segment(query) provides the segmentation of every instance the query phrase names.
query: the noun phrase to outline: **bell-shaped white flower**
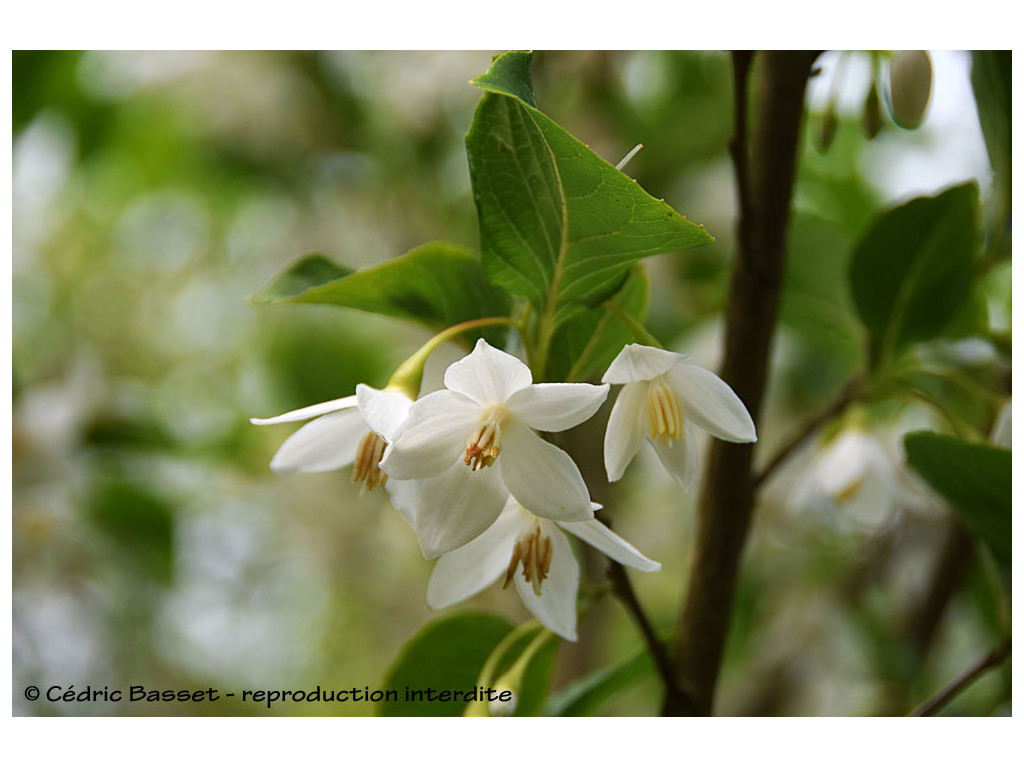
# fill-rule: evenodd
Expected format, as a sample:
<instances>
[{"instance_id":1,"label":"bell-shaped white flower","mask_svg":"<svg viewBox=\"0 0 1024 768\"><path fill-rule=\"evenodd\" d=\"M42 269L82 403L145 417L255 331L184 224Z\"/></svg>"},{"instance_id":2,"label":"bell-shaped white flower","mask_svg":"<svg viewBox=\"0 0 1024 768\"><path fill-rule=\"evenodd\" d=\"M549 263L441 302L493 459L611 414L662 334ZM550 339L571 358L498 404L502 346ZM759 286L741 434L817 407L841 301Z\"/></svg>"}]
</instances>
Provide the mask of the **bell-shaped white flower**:
<instances>
[{"instance_id":1,"label":"bell-shaped white flower","mask_svg":"<svg viewBox=\"0 0 1024 768\"><path fill-rule=\"evenodd\" d=\"M387 478L378 466L387 445L383 434L394 431L408 413L412 400L402 392L376 389L360 384L355 395L310 406L267 419L249 419L254 425L268 425L312 419L284 442L271 461L271 470L284 474L303 472L325 472L353 465L353 482L362 483L364 493L386 484Z\"/></svg>"},{"instance_id":2,"label":"bell-shaped white flower","mask_svg":"<svg viewBox=\"0 0 1024 768\"><path fill-rule=\"evenodd\" d=\"M415 402L384 455L380 468L397 480L445 477L430 500L420 498L416 518L417 535L425 555L432 558L461 546L485 531L498 518L508 493L540 516L567 522L593 519L588 492L577 466L565 452L541 438L534 430L553 432L571 428L592 416L607 396L608 387L585 384L533 384L529 368L517 358L492 347L480 339L472 353L448 367L444 379L446 389L428 395ZM473 487L484 492L474 506L452 512L451 498L464 498Z\"/></svg>"},{"instance_id":3,"label":"bell-shaped white flower","mask_svg":"<svg viewBox=\"0 0 1024 768\"><path fill-rule=\"evenodd\" d=\"M859 426L851 426L842 430L817 449L792 487L787 507L800 512L814 511L839 524L866 531L877 530L892 524L901 510L911 510L922 515L945 509L945 503L907 467L895 440L886 440L881 433L867 431Z\"/></svg>"},{"instance_id":4,"label":"bell-shaped white flower","mask_svg":"<svg viewBox=\"0 0 1024 768\"><path fill-rule=\"evenodd\" d=\"M634 547L595 519L579 522L552 521L532 514L510 496L501 514L485 532L470 542L442 556L433 571L427 590L427 602L433 609L441 609L459 602L479 592L503 576L506 589L513 582L527 609L550 630L569 640L576 640L576 601L579 579L579 570L564 529L623 565L647 572L660 571L660 564L645 557Z\"/></svg>"},{"instance_id":5,"label":"bell-shaped white flower","mask_svg":"<svg viewBox=\"0 0 1024 768\"><path fill-rule=\"evenodd\" d=\"M609 418L604 447L605 464L610 482L619 480L646 438L654 448L662 463L687 491L696 478L697 457L694 427L698 427L718 438L732 442L755 442L756 434L754 424L743 402L722 379L708 370L685 362L688 356L637 344L626 345L606 371L602 381L609 384L624 384Z\"/></svg>"}]
</instances>

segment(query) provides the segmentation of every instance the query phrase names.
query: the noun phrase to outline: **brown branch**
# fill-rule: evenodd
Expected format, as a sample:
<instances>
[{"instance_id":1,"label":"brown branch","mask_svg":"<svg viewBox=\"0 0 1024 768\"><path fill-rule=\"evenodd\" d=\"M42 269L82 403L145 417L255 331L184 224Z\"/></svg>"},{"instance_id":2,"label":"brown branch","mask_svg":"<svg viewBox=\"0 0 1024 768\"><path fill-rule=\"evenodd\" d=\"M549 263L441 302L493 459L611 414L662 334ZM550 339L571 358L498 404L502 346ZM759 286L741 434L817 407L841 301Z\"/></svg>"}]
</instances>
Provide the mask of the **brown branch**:
<instances>
[{"instance_id":1,"label":"brown branch","mask_svg":"<svg viewBox=\"0 0 1024 768\"><path fill-rule=\"evenodd\" d=\"M858 374L847 381L832 399L811 416L771 458L753 479L753 488L757 488L799 447L822 426L841 413L852 402L858 398L863 380L862 375Z\"/></svg>"},{"instance_id":2,"label":"brown branch","mask_svg":"<svg viewBox=\"0 0 1024 768\"><path fill-rule=\"evenodd\" d=\"M961 675L933 697L911 712L908 716L931 716L936 714L956 696L988 670L998 667L1011 655L1011 641L1008 637L1004 642L994 649L976 664Z\"/></svg>"},{"instance_id":3,"label":"brown branch","mask_svg":"<svg viewBox=\"0 0 1024 768\"><path fill-rule=\"evenodd\" d=\"M721 374L747 407L756 424L767 381L770 348L778 310L790 206L803 113L805 87L817 52L758 52L755 64L755 113L749 141L746 134L746 104L750 54L734 53L736 135L730 145L736 166L740 215L738 226L738 249L733 269L726 312L725 354ZM753 507L752 445L715 441L710 453L698 516L697 541L678 622L674 653L677 685L685 696L677 702L666 699L662 713L670 715L709 715L712 710L715 690L729 626L739 566Z\"/></svg>"}]
</instances>

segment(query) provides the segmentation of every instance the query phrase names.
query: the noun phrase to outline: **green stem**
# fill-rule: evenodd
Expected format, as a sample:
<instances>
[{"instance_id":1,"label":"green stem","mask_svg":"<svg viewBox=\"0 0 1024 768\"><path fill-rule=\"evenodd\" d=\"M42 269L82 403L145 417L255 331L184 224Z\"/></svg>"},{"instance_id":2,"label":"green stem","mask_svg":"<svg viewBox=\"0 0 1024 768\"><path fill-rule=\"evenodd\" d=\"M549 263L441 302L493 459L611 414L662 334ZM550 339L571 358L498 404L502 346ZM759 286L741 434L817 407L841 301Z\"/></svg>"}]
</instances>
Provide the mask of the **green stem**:
<instances>
[{"instance_id":1,"label":"green stem","mask_svg":"<svg viewBox=\"0 0 1024 768\"><path fill-rule=\"evenodd\" d=\"M541 627L540 622L534 619L526 622L513 629L501 640L488 657L477 679L477 687L489 687L494 677L497 666L514 644L527 635ZM464 711L464 716L489 716L487 702L476 701L469 704ZM542 636L546 632L541 632Z\"/></svg>"},{"instance_id":2,"label":"green stem","mask_svg":"<svg viewBox=\"0 0 1024 768\"><path fill-rule=\"evenodd\" d=\"M503 325L518 327L518 323L511 317L487 317L467 321L454 325L436 334L398 367L387 384L387 389L401 391L414 400L417 396L421 386L424 366L427 359L441 344L464 332L490 326Z\"/></svg>"}]
</instances>

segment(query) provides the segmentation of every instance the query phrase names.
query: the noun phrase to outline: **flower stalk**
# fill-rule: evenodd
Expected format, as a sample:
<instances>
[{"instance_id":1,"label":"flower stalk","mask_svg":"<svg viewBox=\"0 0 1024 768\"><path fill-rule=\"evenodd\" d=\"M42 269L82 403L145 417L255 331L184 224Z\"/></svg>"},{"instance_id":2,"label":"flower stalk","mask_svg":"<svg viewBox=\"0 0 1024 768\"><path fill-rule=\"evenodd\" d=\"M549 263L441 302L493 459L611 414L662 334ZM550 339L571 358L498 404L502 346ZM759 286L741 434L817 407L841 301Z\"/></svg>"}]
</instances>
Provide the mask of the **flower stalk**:
<instances>
[{"instance_id":1,"label":"flower stalk","mask_svg":"<svg viewBox=\"0 0 1024 768\"><path fill-rule=\"evenodd\" d=\"M509 317L488 317L467 321L454 325L438 333L426 342L397 368L387 384L386 389L405 393L411 399L415 399L420 391L425 363L431 354L442 344L464 332L481 328L503 325L518 327L517 321Z\"/></svg>"}]
</instances>

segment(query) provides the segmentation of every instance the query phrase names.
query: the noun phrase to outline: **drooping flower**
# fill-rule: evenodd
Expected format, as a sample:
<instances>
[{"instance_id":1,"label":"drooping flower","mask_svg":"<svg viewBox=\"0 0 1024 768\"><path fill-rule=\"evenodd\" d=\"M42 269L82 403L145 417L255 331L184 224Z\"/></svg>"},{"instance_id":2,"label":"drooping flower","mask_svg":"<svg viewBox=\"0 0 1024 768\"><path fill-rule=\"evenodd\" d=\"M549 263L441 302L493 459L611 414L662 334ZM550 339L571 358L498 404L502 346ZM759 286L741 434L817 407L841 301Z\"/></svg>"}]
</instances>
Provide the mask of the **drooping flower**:
<instances>
[{"instance_id":1,"label":"drooping flower","mask_svg":"<svg viewBox=\"0 0 1024 768\"><path fill-rule=\"evenodd\" d=\"M302 472L325 472L353 465L352 481L362 484L364 493L386 485L388 478L378 467L386 446L385 434L394 430L405 417L413 401L405 393L391 390L378 390L360 383L355 395L310 406L267 419L250 418L253 425L268 425L312 419L284 442L271 461L271 470L283 474Z\"/></svg>"},{"instance_id":2,"label":"drooping flower","mask_svg":"<svg viewBox=\"0 0 1024 768\"><path fill-rule=\"evenodd\" d=\"M515 357L492 347L480 339L472 353L448 367L444 379L446 389L428 395L415 402L384 455L381 468L394 479L421 479L444 475L446 480L430 503L421 498L416 516L417 535L425 555L432 558L461 546L485 531L498 518L508 493L539 516L567 522L593 519L588 492L578 469L567 453L539 437L534 430L557 432L575 426L593 415L607 396L608 387L583 384L533 384L529 368ZM471 484L486 488L491 493L474 508L456 516L445 502L449 496L463 496ZM497 498L493 491L501 486L508 489Z\"/></svg>"},{"instance_id":3,"label":"drooping flower","mask_svg":"<svg viewBox=\"0 0 1024 768\"><path fill-rule=\"evenodd\" d=\"M609 419L604 446L605 464L610 482L619 480L646 438L651 443L664 466L687 491L696 478L697 457L694 427L698 427L718 438L732 442L753 442L757 440L754 424L744 404L728 385L714 373L686 362L688 356L648 346L632 344L625 346L609 367L601 381L610 384L623 384Z\"/></svg>"},{"instance_id":4,"label":"drooping flower","mask_svg":"<svg viewBox=\"0 0 1024 768\"><path fill-rule=\"evenodd\" d=\"M817 449L796 481L792 484L787 506L798 513L817 512L838 524L862 531L875 531L891 525L902 509L926 515L940 512L946 508L945 502L907 468L899 446L898 433L889 436L882 431L868 431L857 424L843 429Z\"/></svg>"},{"instance_id":5,"label":"drooping flower","mask_svg":"<svg viewBox=\"0 0 1024 768\"><path fill-rule=\"evenodd\" d=\"M645 557L634 547L595 519L578 522L553 521L534 515L510 496L501 514L486 531L468 543L442 556L433 570L427 592L427 602L433 609L442 609L470 597L504 576L504 589L513 583L527 609L550 630L569 640L576 641L576 602L579 580L579 570L564 529L622 564L642 571L653 572L660 570L660 564Z\"/></svg>"}]
</instances>

